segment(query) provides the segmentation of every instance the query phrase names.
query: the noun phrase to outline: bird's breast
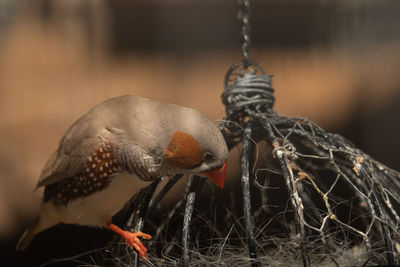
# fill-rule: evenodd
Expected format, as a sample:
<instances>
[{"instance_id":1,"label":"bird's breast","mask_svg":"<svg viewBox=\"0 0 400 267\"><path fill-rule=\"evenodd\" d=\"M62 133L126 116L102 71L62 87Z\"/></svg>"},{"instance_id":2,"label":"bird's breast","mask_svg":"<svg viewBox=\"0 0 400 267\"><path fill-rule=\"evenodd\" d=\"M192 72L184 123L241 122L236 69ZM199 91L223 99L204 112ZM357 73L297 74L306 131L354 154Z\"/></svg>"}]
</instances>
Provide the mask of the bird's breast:
<instances>
[{"instance_id":1,"label":"bird's breast","mask_svg":"<svg viewBox=\"0 0 400 267\"><path fill-rule=\"evenodd\" d=\"M150 182L143 181L136 176L123 171L122 173L115 176L113 178L108 185L106 189L95 192L87 196L75 199L69 202L62 208L63 212L62 216L65 223L69 223L93 226L104 226L111 221L111 217L121 210L128 201L143 188L149 185Z\"/></svg>"}]
</instances>

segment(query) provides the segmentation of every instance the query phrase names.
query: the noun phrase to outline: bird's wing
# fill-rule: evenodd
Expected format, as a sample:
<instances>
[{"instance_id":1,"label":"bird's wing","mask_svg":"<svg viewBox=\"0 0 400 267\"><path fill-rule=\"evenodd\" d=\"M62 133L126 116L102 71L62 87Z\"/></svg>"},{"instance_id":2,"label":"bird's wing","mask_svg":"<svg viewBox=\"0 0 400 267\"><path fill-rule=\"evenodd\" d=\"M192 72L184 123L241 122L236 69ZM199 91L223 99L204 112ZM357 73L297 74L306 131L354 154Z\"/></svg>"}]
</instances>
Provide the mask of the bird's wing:
<instances>
[{"instance_id":1,"label":"bird's wing","mask_svg":"<svg viewBox=\"0 0 400 267\"><path fill-rule=\"evenodd\" d=\"M59 149L53 153L43 169L37 185L37 187L45 186L59 181L68 177L75 175L83 169L87 158L101 142L101 138L99 136L82 133L85 129L76 129L76 127L72 127L63 138L60 143ZM76 138L79 136L83 136L83 138Z\"/></svg>"}]
</instances>

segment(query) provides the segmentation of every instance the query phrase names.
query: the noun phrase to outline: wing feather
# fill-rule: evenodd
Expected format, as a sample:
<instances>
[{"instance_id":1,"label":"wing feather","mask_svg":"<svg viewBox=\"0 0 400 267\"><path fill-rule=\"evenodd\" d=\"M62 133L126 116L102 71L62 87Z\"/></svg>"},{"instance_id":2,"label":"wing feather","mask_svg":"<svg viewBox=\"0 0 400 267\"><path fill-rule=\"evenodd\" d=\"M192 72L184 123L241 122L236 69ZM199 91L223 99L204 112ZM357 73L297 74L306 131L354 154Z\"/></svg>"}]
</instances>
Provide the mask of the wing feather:
<instances>
[{"instance_id":1,"label":"wing feather","mask_svg":"<svg viewBox=\"0 0 400 267\"><path fill-rule=\"evenodd\" d=\"M37 187L45 186L75 175L82 171L85 166L85 163L88 157L92 154L94 150L102 141L101 132L94 129L93 125L85 125L79 120L70 127L67 131L60 143L59 149L51 155L42 171L38 182Z\"/></svg>"}]
</instances>

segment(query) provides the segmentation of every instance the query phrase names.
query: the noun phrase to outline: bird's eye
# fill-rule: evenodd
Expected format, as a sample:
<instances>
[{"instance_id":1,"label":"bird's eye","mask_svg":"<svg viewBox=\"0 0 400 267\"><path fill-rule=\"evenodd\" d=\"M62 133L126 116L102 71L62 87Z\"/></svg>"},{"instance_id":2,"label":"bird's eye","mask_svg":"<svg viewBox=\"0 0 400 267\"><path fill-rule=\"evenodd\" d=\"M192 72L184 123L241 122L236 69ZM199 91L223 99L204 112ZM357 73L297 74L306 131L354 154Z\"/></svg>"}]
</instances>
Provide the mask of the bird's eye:
<instances>
[{"instance_id":1,"label":"bird's eye","mask_svg":"<svg viewBox=\"0 0 400 267\"><path fill-rule=\"evenodd\" d=\"M204 155L204 161L208 162L214 160L214 159L213 155L209 152L205 152Z\"/></svg>"}]
</instances>

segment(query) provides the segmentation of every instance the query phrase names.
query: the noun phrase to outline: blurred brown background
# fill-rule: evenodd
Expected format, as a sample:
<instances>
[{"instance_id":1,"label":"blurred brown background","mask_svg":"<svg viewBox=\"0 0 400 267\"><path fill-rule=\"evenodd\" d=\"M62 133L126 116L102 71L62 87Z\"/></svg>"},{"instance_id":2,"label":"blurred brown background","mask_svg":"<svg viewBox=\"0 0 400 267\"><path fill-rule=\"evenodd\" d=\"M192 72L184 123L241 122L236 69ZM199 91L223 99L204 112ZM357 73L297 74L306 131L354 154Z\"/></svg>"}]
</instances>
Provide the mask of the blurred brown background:
<instances>
[{"instance_id":1,"label":"blurred brown background","mask_svg":"<svg viewBox=\"0 0 400 267\"><path fill-rule=\"evenodd\" d=\"M50 154L54 151L65 129L92 106L109 97L130 94L157 99L195 108L216 120L224 117L224 108L220 101L223 77L230 65L241 59L236 1L210 0L197 1L169 0L0 0L0 243L3 253L11 252L19 235L38 212L41 190L32 193L41 170ZM395 169L400 169L399 149L400 79L400 2L396 0L356 0L340 1L306 0L300 1L272 0L268 1L254 0L252 4L252 58L261 64L273 78L276 100L275 109L285 115L300 115L311 119L330 131L341 133L375 158Z\"/></svg>"}]
</instances>

